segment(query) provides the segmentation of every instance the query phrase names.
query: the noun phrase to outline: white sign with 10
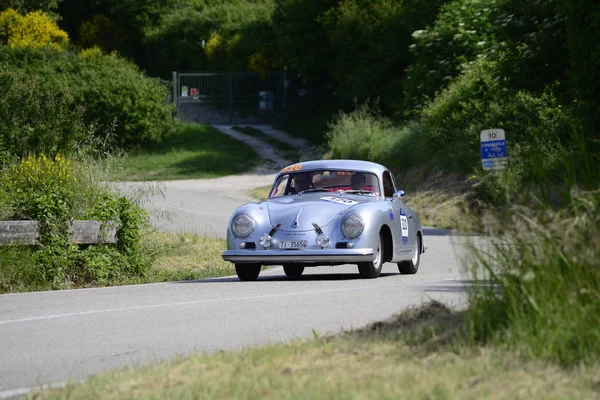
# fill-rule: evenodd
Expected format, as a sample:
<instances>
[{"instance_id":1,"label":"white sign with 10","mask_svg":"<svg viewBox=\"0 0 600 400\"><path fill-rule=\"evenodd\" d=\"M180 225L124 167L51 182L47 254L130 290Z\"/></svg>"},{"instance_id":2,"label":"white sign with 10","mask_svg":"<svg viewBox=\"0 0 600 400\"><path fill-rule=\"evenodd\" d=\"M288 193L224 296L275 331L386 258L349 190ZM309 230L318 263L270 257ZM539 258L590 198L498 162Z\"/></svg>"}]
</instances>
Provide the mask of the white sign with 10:
<instances>
[{"instance_id":1,"label":"white sign with 10","mask_svg":"<svg viewBox=\"0 0 600 400\"><path fill-rule=\"evenodd\" d=\"M501 169L505 167L507 162L506 139L504 129L490 129L481 131L481 153L482 165L484 170Z\"/></svg>"}]
</instances>

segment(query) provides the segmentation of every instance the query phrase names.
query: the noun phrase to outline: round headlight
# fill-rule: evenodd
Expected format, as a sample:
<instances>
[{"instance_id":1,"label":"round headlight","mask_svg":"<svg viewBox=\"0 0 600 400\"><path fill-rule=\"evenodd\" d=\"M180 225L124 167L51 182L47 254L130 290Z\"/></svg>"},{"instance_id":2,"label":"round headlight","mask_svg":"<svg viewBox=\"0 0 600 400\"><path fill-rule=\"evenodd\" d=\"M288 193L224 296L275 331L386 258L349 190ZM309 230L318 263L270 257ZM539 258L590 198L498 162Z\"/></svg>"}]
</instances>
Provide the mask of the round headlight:
<instances>
[{"instance_id":1,"label":"round headlight","mask_svg":"<svg viewBox=\"0 0 600 400\"><path fill-rule=\"evenodd\" d=\"M240 238L244 238L250 235L254 229L254 222L252 218L247 214L238 214L234 219L232 223L232 230L236 237Z\"/></svg>"},{"instance_id":2,"label":"round headlight","mask_svg":"<svg viewBox=\"0 0 600 400\"><path fill-rule=\"evenodd\" d=\"M359 215L352 213L345 218L342 223L341 228L342 233L344 237L352 239L358 237L362 233L364 228L364 224L362 219Z\"/></svg>"},{"instance_id":3,"label":"round headlight","mask_svg":"<svg viewBox=\"0 0 600 400\"><path fill-rule=\"evenodd\" d=\"M267 248L271 246L271 236L267 234L264 234L259 238L259 242L262 247L266 249Z\"/></svg>"},{"instance_id":4,"label":"round headlight","mask_svg":"<svg viewBox=\"0 0 600 400\"><path fill-rule=\"evenodd\" d=\"M324 234L320 234L316 239L316 245L321 248L325 248L329 245L329 241L330 241L328 236Z\"/></svg>"}]
</instances>

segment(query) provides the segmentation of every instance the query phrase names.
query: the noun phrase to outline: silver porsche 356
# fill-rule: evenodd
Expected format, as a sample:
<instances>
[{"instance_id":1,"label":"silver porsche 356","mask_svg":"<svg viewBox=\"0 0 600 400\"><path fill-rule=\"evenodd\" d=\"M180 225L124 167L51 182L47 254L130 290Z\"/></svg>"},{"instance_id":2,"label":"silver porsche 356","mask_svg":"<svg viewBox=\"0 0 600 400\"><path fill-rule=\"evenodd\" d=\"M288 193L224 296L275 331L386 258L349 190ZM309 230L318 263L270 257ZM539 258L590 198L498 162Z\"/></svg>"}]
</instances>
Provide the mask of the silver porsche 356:
<instances>
[{"instance_id":1,"label":"silver porsche 356","mask_svg":"<svg viewBox=\"0 0 600 400\"><path fill-rule=\"evenodd\" d=\"M306 267L325 265L357 264L361 278L375 278L379 276L384 262L396 263L401 274L415 274L419 268L420 256L424 251L423 232L417 215L402 202L404 192L397 188L393 175L384 166L371 162L352 160L322 160L303 162L291 165L281 170L276 177L266 201L246 204L235 210L230 219L227 232L227 250L222 253L223 259L234 263L237 275L243 281L257 280L262 265L282 265L286 276L299 277Z\"/></svg>"}]
</instances>

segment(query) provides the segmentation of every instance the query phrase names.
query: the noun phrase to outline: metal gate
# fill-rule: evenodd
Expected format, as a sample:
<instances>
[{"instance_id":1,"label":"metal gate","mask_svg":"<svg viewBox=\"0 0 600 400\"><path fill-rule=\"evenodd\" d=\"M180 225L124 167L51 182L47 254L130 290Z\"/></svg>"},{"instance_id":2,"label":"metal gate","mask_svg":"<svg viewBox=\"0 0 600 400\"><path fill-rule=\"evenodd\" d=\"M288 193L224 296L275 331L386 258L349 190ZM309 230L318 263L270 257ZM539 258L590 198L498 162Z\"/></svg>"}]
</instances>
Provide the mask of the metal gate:
<instances>
[{"instance_id":1,"label":"metal gate","mask_svg":"<svg viewBox=\"0 0 600 400\"><path fill-rule=\"evenodd\" d=\"M186 122L195 122L207 124L239 124L272 123L282 121L285 117L287 110L287 90L288 84L285 71L265 74L247 73L185 73L173 72L173 98L176 105L177 115L180 120Z\"/></svg>"}]
</instances>

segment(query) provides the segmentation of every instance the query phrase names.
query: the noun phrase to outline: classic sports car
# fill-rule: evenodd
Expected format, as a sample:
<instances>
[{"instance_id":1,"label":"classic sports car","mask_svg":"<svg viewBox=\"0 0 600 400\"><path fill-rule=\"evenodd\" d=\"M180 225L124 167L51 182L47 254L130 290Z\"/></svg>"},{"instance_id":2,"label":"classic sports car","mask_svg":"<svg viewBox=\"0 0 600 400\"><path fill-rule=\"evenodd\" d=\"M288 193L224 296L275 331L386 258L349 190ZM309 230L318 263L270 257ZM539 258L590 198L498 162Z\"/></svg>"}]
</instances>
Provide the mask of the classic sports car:
<instances>
[{"instance_id":1,"label":"classic sports car","mask_svg":"<svg viewBox=\"0 0 600 400\"><path fill-rule=\"evenodd\" d=\"M403 190L398 190L392 174L384 166L371 162L352 160L323 160L304 162L288 166L278 173L266 201L242 205L231 216L227 232L227 250L222 253L223 259L234 263L237 275L243 281L257 280L262 265L282 265L286 276L299 277L306 267L325 265L356 264L362 278L375 278L379 276L384 262L395 262L401 274L415 274L419 268L420 256L424 251L423 232L418 217L401 199L404 195Z\"/></svg>"}]
</instances>

